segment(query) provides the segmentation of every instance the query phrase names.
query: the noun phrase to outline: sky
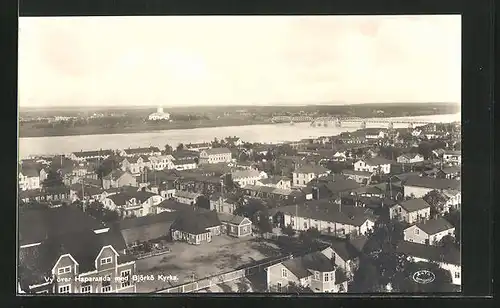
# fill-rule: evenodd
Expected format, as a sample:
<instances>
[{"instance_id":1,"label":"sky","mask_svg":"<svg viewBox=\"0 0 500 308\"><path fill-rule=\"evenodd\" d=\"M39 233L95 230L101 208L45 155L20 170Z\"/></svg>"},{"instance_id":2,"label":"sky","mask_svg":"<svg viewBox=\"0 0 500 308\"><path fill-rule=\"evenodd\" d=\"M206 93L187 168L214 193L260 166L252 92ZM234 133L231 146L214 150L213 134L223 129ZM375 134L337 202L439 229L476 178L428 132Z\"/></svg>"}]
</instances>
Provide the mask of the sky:
<instances>
[{"instance_id":1,"label":"sky","mask_svg":"<svg viewBox=\"0 0 500 308\"><path fill-rule=\"evenodd\" d=\"M419 16L182 16L107 17L23 17L19 18L18 97L20 107L111 106L160 106L265 105L281 104L300 105L321 103L340 104L408 102L461 102L461 16Z\"/></svg>"}]
</instances>

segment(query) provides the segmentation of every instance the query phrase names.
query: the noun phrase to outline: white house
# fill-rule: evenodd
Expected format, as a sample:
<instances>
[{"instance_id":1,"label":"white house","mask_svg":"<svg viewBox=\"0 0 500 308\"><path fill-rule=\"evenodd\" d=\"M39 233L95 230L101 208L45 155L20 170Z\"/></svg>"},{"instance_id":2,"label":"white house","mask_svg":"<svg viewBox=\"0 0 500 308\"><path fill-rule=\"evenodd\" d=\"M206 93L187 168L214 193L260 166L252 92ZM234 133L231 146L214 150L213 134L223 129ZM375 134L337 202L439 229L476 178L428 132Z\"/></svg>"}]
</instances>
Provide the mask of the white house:
<instances>
[{"instance_id":1,"label":"white house","mask_svg":"<svg viewBox=\"0 0 500 308\"><path fill-rule=\"evenodd\" d=\"M427 245L405 241L401 241L397 246L396 251L400 254L406 256L409 261L416 262L426 262L428 263L433 262L437 263L439 267L450 272L452 280L452 284L457 285L461 285L461 264L460 251L454 248L437 246Z\"/></svg>"},{"instance_id":2,"label":"white house","mask_svg":"<svg viewBox=\"0 0 500 308\"><path fill-rule=\"evenodd\" d=\"M435 219L425 220L409 227L404 230L404 240L406 241L429 245L438 245L443 237L449 235L454 237L455 228L447 221L442 218L437 218Z\"/></svg>"},{"instance_id":3,"label":"white house","mask_svg":"<svg viewBox=\"0 0 500 308\"><path fill-rule=\"evenodd\" d=\"M461 191L461 182L453 179L445 179L429 177L421 176L409 176L403 183L404 196L407 197L421 198L431 191L435 190L442 191Z\"/></svg>"},{"instance_id":4,"label":"white house","mask_svg":"<svg viewBox=\"0 0 500 308\"><path fill-rule=\"evenodd\" d=\"M291 189L291 184L292 180L287 177L281 176L271 176L273 177L264 178L259 180L256 184L259 185L265 186L282 189Z\"/></svg>"},{"instance_id":5,"label":"white house","mask_svg":"<svg viewBox=\"0 0 500 308\"><path fill-rule=\"evenodd\" d=\"M443 161L450 164L457 165L461 164L461 152L459 151L446 151L443 155Z\"/></svg>"},{"instance_id":6,"label":"white house","mask_svg":"<svg viewBox=\"0 0 500 308\"><path fill-rule=\"evenodd\" d=\"M183 159L181 160L174 160L173 163L173 169L180 171L185 170L190 170L195 169L199 166L198 165L194 159Z\"/></svg>"},{"instance_id":7,"label":"white house","mask_svg":"<svg viewBox=\"0 0 500 308\"><path fill-rule=\"evenodd\" d=\"M74 152L66 156L72 160L77 161L83 161L91 159L101 159L103 160L107 158L112 155L113 155L113 151L111 150L99 150L95 151L86 151Z\"/></svg>"},{"instance_id":8,"label":"white house","mask_svg":"<svg viewBox=\"0 0 500 308\"><path fill-rule=\"evenodd\" d=\"M120 151L120 155L126 157L130 157L142 155L151 156L157 156L161 155L161 151L158 147L150 146L151 147L147 147L141 148L142 147L136 148L132 148L124 149Z\"/></svg>"},{"instance_id":9,"label":"white house","mask_svg":"<svg viewBox=\"0 0 500 308\"><path fill-rule=\"evenodd\" d=\"M391 161L388 160L380 157L375 157L371 158L360 160L354 163L354 171L363 171L372 173L378 171L385 174L389 174L391 171Z\"/></svg>"},{"instance_id":10,"label":"white house","mask_svg":"<svg viewBox=\"0 0 500 308\"><path fill-rule=\"evenodd\" d=\"M157 213L156 206L161 203L164 199L163 197L150 192L141 191L133 192L130 191L126 192L121 192L106 196L102 201L103 205L107 208L118 212L125 217L133 215L139 217Z\"/></svg>"},{"instance_id":11,"label":"white house","mask_svg":"<svg viewBox=\"0 0 500 308\"><path fill-rule=\"evenodd\" d=\"M324 250L310 253L299 257L293 257L280 263L265 268L267 275L267 286L269 291L280 292L295 292L288 287L292 283L298 286L309 288L312 292L319 293L340 293L347 292L348 284L348 279L343 270L337 266L333 260L333 252L331 248L326 248Z\"/></svg>"},{"instance_id":12,"label":"white house","mask_svg":"<svg viewBox=\"0 0 500 308\"><path fill-rule=\"evenodd\" d=\"M417 153L406 153L408 154L403 154L397 157L397 162L400 163L405 163L409 164L413 163L422 162L424 161L424 157L421 155Z\"/></svg>"},{"instance_id":13,"label":"white house","mask_svg":"<svg viewBox=\"0 0 500 308\"><path fill-rule=\"evenodd\" d=\"M148 118L148 119L153 121L164 120L168 120L170 119L170 115L169 113L165 113L162 107L158 107L156 112L149 115Z\"/></svg>"},{"instance_id":14,"label":"white house","mask_svg":"<svg viewBox=\"0 0 500 308\"><path fill-rule=\"evenodd\" d=\"M204 142L200 143L192 143L184 145L184 148L187 150L195 151L199 152L199 151L208 149L212 148L212 146L210 142Z\"/></svg>"},{"instance_id":15,"label":"white house","mask_svg":"<svg viewBox=\"0 0 500 308\"><path fill-rule=\"evenodd\" d=\"M344 161L348 158L347 157L346 151L338 151L333 155L333 159L337 161Z\"/></svg>"},{"instance_id":16,"label":"white house","mask_svg":"<svg viewBox=\"0 0 500 308\"><path fill-rule=\"evenodd\" d=\"M232 154L230 150L227 148L211 148L213 149L208 149L200 151L200 163L203 164L207 164L222 163L231 162L232 158Z\"/></svg>"},{"instance_id":17,"label":"white house","mask_svg":"<svg viewBox=\"0 0 500 308\"><path fill-rule=\"evenodd\" d=\"M40 184L40 173L35 167L27 166L20 165L19 168L18 181L19 189L24 191L29 190L38 189L41 187Z\"/></svg>"},{"instance_id":18,"label":"white house","mask_svg":"<svg viewBox=\"0 0 500 308\"><path fill-rule=\"evenodd\" d=\"M430 217L430 205L422 199L411 199L409 200L403 201L392 206L389 210L390 219L395 219L400 221L404 221L410 224L429 219Z\"/></svg>"},{"instance_id":19,"label":"white house","mask_svg":"<svg viewBox=\"0 0 500 308\"><path fill-rule=\"evenodd\" d=\"M305 187L308 183L314 179L329 175L331 171L328 169L320 165L311 165L307 164L309 165L304 165L297 168L293 173L293 179L292 186L297 187Z\"/></svg>"},{"instance_id":20,"label":"white house","mask_svg":"<svg viewBox=\"0 0 500 308\"><path fill-rule=\"evenodd\" d=\"M149 161L150 163L151 169L155 170L174 169L175 167L174 160L170 159L173 157L170 155L158 155L160 156L155 156L149 157Z\"/></svg>"},{"instance_id":21,"label":"white house","mask_svg":"<svg viewBox=\"0 0 500 308\"><path fill-rule=\"evenodd\" d=\"M376 221L376 217L368 210L364 208L337 204L333 204L328 201L324 202L310 202L309 204L291 205L272 209L271 214L278 213L283 216L283 222L285 226L290 226L297 231L305 231L311 228L316 228L322 233L335 235L341 237L350 234L360 235L365 234L372 229Z\"/></svg>"},{"instance_id":22,"label":"white house","mask_svg":"<svg viewBox=\"0 0 500 308\"><path fill-rule=\"evenodd\" d=\"M186 191L176 190L173 196L174 199L180 203L191 205L196 204L198 197L202 196L202 194L195 193Z\"/></svg>"},{"instance_id":23,"label":"white house","mask_svg":"<svg viewBox=\"0 0 500 308\"><path fill-rule=\"evenodd\" d=\"M257 182L268 177L266 173L264 171L260 171L253 169L249 169L251 170L240 170L232 172L231 174L233 181L237 183L242 187L246 185L256 185Z\"/></svg>"},{"instance_id":24,"label":"white house","mask_svg":"<svg viewBox=\"0 0 500 308\"><path fill-rule=\"evenodd\" d=\"M386 137L386 133L384 131L380 131L378 132L370 132L366 133L365 138L368 139L382 139Z\"/></svg>"}]
</instances>

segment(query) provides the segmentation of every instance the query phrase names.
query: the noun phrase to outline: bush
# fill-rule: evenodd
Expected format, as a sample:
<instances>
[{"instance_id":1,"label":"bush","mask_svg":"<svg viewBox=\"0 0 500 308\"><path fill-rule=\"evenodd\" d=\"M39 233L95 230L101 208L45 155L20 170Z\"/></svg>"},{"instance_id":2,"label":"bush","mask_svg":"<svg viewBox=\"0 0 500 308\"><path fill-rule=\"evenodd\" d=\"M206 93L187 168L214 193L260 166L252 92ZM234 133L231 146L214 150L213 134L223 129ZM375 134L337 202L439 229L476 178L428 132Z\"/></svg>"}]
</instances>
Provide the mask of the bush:
<instances>
[{"instance_id":1,"label":"bush","mask_svg":"<svg viewBox=\"0 0 500 308\"><path fill-rule=\"evenodd\" d=\"M282 228L282 233L289 236L293 236L297 233L296 232L291 226L292 225L288 225Z\"/></svg>"}]
</instances>

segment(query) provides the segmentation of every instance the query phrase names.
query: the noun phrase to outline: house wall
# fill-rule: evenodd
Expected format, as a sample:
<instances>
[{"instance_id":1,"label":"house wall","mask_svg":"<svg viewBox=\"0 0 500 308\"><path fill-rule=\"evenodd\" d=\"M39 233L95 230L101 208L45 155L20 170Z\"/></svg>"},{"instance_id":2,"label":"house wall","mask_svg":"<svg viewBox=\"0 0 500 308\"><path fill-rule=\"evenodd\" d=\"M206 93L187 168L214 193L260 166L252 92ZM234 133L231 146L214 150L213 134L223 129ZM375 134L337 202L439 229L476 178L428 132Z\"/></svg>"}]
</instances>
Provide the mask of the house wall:
<instances>
[{"instance_id":1,"label":"house wall","mask_svg":"<svg viewBox=\"0 0 500 308\"><path fill-rule=\"evenodd\" d=\"M443 161L447 162L448 163L457 164L461 164L461 155L457 155L443 154Z\"/></svg>"},{"instance_id":2,"label":"house wall","mask_svg":"<svg viewBox=\"0 0 500 308\"><path fill-rule=\"evenodd\" d=\"M274 265L267 268L267 285L269 289L276 287L280 282L284 289L292 282L296 284L304 286L308 285L307 280L301 281L290 271L280 263L275 265ZM282 270L284 269L286 277L283 277Z\"/></svg>"},{"instance_id":3,"label":"house wall","mask_svg":"<svg viewBox=\"0 0 500 308\"><path fill-rule=\"evenodd\" d=\"M389 174L391 169L391 165L390 164L376 165L368 165L363 161L356 161L358 162L354 163L354 170L357 171L362 171L373 172L379 168L380 166L380 170L382 173Z\"/></svg>"},{"instance_id":4,"label":"house wall","mask_svg":"<svg viewBox=\"0 0 500 308\"><path fill-rule=\"evenodd\" d=\"M317 178L328 175L328 173L319 174L311 173L301 173L293 172L293 181L292 186L297 187L303 187L307 186L307 182L308 183L314 179Z\"/></svg>"},{"instance_id":5,"label":"house wall","mask_svg":"<svg viewBox=\"0 0 500 308\"><path fill-rule=\"evenodd\" d=\"M351 225L333 222L312 219L304 217L300 217L292 216L288 214L284 214L284 222L286 226L291 225L294 230L301 231L305 231L312 227L317 228L321 232L326 234L331 233L350 234L355 232L359 234L366 234L369 229L373 229L374 223L368 220L363 225L359 227Z\"/></svg>"},{"instance_id":6,"label":"house wall","mask_svg":"<svg viewBox=\"0 0 500 308\"><path fill-rule=\"evenodd\" d=\"M421 198L431 191L435 189L431 188L430 188L411 186L405 185L403 188L405 197L409 197L413 194L415 198Z\"/></svg>"},{"instance_id":7,"label":"house wall","mask_svg":"<svg viewBox=\"0 0 500 308\"><path fill-rule=\"evenodd\" d=\"M427 244L426 241L427 239L429 245L437 245L442 238L447 235L454 236L455 227L450 229L440 232L433 235L429 235L415 225L404 230L404 240L407 241L423 244Z\"/></svg>"}]
</instances>

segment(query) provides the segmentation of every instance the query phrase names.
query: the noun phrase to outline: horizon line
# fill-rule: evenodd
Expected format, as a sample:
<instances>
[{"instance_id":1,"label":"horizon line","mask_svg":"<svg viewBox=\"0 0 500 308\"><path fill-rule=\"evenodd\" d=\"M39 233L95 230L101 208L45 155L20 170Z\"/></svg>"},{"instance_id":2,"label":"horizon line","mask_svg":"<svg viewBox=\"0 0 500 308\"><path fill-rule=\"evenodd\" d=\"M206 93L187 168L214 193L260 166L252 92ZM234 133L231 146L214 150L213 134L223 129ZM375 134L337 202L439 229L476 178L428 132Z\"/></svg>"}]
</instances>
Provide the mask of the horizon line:
<instances>
[{"instance_id":1,"label":"horizon line","mask_svg":"<svg viewBox=\"0 0 500 308\"><path fill-rule=\"evenodd\" d=\"M36 109L71 108L145 108L155 108L159 107L168 108L189 108L212 107L274 107L278 106L289 107L300 107L323 106L339 107L343 106L360 105L374 105L397 104L417 105L418 104L437 104L456 105L460 105L460 102L372 102L366 103L344 103L340 104L326 103L311 103L297 104L285 103L263 104L253 104L231 105L221 105L217 104L203 105L187 105L189 106L179 105L167 106L159 104L155 105L83 105L63 105L41 106L29 105L22 106L18 105L18 109L36 108Z\"/></svg>"}]
</instances>

